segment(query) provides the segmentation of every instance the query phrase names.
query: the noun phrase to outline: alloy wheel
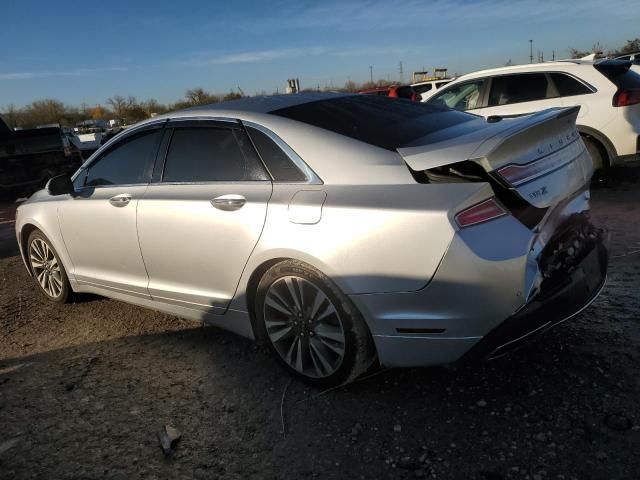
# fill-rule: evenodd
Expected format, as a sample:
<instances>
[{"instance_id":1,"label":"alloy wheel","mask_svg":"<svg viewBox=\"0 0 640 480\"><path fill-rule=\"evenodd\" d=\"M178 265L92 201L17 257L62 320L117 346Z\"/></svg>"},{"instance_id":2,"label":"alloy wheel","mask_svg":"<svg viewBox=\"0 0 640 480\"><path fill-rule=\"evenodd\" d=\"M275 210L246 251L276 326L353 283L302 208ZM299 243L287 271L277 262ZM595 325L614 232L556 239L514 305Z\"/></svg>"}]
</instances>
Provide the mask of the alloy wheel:
<instances>
[{"instance_id":1,"label":"alloy wheel","mask_svg":"<svg viewBox=\"0 0 640 480\"><path fill-rule=\"evenodd\" d=\"M30 261L33 272L41 287L46 294L54 299L60 297L63 291L63 279L61 269L57 259L50 246L44 240L36 238L30 243L29 252Z\"/></svg>"},{"instance_id":2,"label":"alloy wheel","mask_svg":"<svg viewBox=\"0 0 640 480\"><path fill-rule=\"evenodd\" d=\"M329 297L315 284L301 277L295 276L285 276L278 279L270 285L264 300L264 318L267 335L278 354L289 366L305 376L316 378L328 377L339 369L345 356L346 337L340 315Z\"/></svg>"}]
</instances>

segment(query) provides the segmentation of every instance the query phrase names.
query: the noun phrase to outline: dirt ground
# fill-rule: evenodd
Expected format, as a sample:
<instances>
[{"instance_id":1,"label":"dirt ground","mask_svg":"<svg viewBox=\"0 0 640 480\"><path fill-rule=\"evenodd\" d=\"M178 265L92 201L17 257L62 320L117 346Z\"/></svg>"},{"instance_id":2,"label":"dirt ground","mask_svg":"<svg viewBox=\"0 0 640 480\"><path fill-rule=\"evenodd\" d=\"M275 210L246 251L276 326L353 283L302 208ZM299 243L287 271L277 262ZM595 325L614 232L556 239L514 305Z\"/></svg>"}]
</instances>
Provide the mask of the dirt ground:
<instances>
[{"instance_id":1,"label":"dirt ground","mask_svg":"<svg viewBox=\"0 0 640 480\"><path fill-rule=\"evenodd\" d=\"M472 367L386 370L355 384L324 393L291 380L262 347L222 331L111 300L85 296L64 307L47 302L39 295L15 253L11 204L0 205L0 301L0 478L41 478L64 479L97 478L354 478L541 479L640 479L640 182L627 180L625 173L620 181L593 191L593 221L610 229L612 241L609 281L601 297L584 313L508 357ZM167 423L183 432L173 457L165 459L156 434Z\"/></svg>"}]
</instances>

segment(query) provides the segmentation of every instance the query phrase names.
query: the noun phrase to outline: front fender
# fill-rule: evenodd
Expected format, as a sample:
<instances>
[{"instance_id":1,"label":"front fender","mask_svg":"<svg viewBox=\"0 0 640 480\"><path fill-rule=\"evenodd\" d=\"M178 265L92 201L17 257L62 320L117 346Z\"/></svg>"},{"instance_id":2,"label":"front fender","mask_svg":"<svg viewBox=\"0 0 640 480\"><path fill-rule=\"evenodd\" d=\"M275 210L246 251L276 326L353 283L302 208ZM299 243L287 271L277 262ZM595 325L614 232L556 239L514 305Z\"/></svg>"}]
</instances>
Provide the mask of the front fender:
<instances>
[{"instance_id":1,"label":"front fender","mask_svg":"<svg viewBox=\"0 0 640 480\"><path fill-rule=\"evenodd\" d=\"M29 274L32 275L26 256L25 246L28 234L24 234L32 229L39 230L48 238L59 257L70 281L72 283L76 280L73 276L73 264L66 248L61 232L58 219L58 202L35 202L21 205L18 209L16 215L16 234L22 259Z\"/></svg>"}]
</instances>

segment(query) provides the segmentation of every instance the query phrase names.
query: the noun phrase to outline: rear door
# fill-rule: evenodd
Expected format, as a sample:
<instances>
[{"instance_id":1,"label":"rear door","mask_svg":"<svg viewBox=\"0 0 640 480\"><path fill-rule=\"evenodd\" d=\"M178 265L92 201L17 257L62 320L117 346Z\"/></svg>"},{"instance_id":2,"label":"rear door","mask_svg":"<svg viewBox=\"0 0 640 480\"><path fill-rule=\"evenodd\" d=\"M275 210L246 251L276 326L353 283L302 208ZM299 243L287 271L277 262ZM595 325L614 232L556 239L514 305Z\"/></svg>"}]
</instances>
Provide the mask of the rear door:
<instances>
[{"instance_id":1,"label":"rear door","mask_svg":"<svg viewBox=\"0 0 640 480\"><path fill-rule=\"evenodd\" d=\"M563 106L559 93L547 73L540 72L536 73L525 73L502 75L492 77L488 86L488 91L486 107L474 112L486 117L496 115L507 117L527 115L549 108Z\"/></svg>"},{"instance_id":2,"label":"rear door","mask_svg":"<svg viewBox=\"0 0 640 480\"><path fill-rule=\"evenodd\" d=\"M176 120L168 125L163 140L164 162L154 174L154 180L145 193L138 207L138 231L142 254L149 277L148 289L154 300L223 314L233 296L245 265L261 234L272 189L272 184L245 131L239 123L230 121Z\"/></svg>"}]
</instances>

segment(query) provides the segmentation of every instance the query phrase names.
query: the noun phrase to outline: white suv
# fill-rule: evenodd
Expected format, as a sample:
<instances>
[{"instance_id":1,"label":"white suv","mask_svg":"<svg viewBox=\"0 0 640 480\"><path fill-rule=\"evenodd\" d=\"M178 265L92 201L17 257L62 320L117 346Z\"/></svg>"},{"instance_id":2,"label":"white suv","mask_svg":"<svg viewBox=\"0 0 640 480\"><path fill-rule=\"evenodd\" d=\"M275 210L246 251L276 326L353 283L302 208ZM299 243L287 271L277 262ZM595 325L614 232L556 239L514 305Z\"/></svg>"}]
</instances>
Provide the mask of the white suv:
<instances>
[{"instance_id":1,"label":"white suv","mask_svg":"<svg viewBox=\"0 0 640 480\"><path fill-rule=\"evenodd\" d=\"M423 101L473 113L486 117L497 116L505 118L530 114L551 107L581 106L577 125L593 159L595 169L633 160L640 160L640 75L630 68L630 62L610 60L592 62L571 60L505 67L471 73L460 77L438 90L426 93L427 98Z\"/></svg>"},{"instance_id":2,"label":"white suv","mask_svg":"<svg viewBox=\"0 0 640 480\"><path fill-rule=\"evenodd\" d=\"M411 84L411 86L415 92L421 96L421 101L423 101L431 95L429 92L434 91L443 86L451 82L453 79L439 79L437 80L433 80L423 81Z\"/></svg>"}]
</instances>

